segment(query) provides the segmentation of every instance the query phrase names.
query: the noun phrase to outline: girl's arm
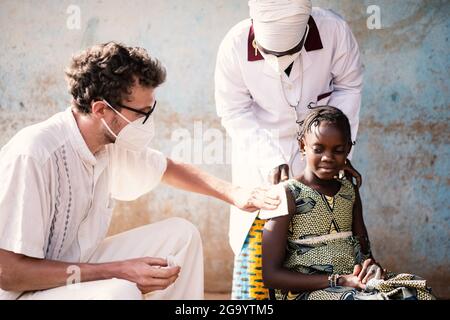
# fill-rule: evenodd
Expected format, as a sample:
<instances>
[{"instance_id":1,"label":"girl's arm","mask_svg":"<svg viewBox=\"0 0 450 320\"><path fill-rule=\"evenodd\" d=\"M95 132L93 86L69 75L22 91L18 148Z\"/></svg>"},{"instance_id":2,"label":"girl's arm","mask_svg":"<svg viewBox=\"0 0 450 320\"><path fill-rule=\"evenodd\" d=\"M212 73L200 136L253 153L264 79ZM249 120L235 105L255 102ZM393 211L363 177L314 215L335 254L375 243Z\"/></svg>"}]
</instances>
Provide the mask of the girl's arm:
<instances>
[{"instance_id":1,"label":"girl's arm","mask_svg":"<svg viewBox=\"0 0 450 320\"><path fill-rule=\"evenodd\" d=\"M363 219L362 208L362 204L360 196L358 187L355 185L355 201L353 211L353 222L352 229L353 233L359 240L361 248L362 253L367 257L361 266L355 266L354 275L357 275L359 280L364 284L370 279L376 275L376 271L370 272L370 265L378 265L380 272L379 276L384 277L384 271L380 265L376 261L372 254L370 246L370 242L368 236L366 227Z\"/></svg>"},{"instance_id":2,"label":"girl's arm","mask_svg":"<svg viewBox=\"0 0 450 320\"><path fill-rule=\"evenodd\" d=\"M370 244L367 232L363 218L362 209L362 204L359 192L359 188L355 185L355 201L353 209L353 222L352 227L353 235L357 236L359 240L361 247L362 253L373 259L372 254L370 248Z\"/></svg>"},{"instance_id":3,"label":"girl's arm","mask_svg":"<svg viewBox=\"0 0 450 320\"><path fill-rule=\"evenodd\" d=\"M275 218L267 221L263 230L262 253L263 282L267 287L285 290L296 291L309 291L328 288L328 275L307 275L289 270L283 266L285 256L288 228L292 217L295 211L295 202L290 192L286 189L289 215Z\"/></svg>"}]
</instances>

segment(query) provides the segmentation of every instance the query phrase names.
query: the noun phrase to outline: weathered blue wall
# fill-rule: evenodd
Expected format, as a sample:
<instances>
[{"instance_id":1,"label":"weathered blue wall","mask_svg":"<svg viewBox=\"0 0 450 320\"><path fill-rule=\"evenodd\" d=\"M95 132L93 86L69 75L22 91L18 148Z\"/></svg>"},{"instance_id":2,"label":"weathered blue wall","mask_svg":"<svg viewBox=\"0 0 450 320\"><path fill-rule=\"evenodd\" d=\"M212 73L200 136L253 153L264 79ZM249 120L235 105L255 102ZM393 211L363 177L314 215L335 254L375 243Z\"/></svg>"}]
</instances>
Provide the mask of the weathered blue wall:
<instances>
[{"instance_id":1,"label":"weathered blue wall","mask_svg":"<svg viewBox=\"0 0 450 320\"><path fill-rule=\"evenodd\" d=\"M448 39L449 33L450 1L389 1L377 2L381 9L383 29L372 31L365 29L365 17L354 14L358 9L364 11L365 5L352 5L352 10L345 14L354 29L362 50L364 63L366 70L359 140L356 146L355 165L363 172L364 182L362 192L366 223L370 233L376 257L393 270L413 272L429 278L439 294L450 296L450 217L449 201L450 167L449 95L450 49Z\"/></svg>"},{"instance_id":2,"label":"weathered blue wall","mask_svg":"<svg viewBox=\"0 0 450 320\"><path fill-rule=\"evenodd\" d=\"M342 15L350 24L359 42L366 71L359 137L354 156L354 164L362 172L364 180L362 191L364 214L376 257L387 267L399 271L413 272L426 277L439 295L450 297L450 270L449 147L449 80L450 68L448 35L449 31L450 2L445 0L401 0L394 1L316 0L313 5L331 8ZM158 131L156 145L169 155L176 142L171 139L174 129L185 128L194 136L194 122L201 120L204 132L211 127L222 130L215 113L213 90L213 75L216 51L221 39L232 25L248 16L247 1L243 0L86 1L24 1L2 0L0 6L0 146L22 127L44 119L67 106L69 101L62 72L73 53L93 44L112 40L145 47L151 54L160 58L167 67L169 74L168 81L158 92L159 108L157 113ZM183 215L198 225L204 238L207 290L230 290L232 255L226 244L227 207L217 201L162 187L133 203L120 203L110 232L115 232L172 215ZM70 30L65 26L69 15L66 11L70 4L79 5L81 16L81 30ZM381 30L367 29L367 6L377 4L381 11ZM205 169L229 180L231 170L227 164L201 165Z\"/></svg>"}]
</instances>

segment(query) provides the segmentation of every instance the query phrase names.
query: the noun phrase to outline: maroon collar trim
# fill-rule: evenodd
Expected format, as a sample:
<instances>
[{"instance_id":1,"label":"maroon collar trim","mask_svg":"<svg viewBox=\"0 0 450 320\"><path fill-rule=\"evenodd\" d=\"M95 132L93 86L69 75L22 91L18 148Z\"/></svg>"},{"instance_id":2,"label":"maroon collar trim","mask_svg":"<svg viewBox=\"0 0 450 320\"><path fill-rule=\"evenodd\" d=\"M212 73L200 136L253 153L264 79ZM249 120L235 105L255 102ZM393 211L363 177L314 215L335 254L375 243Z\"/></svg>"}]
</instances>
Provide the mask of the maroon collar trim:
<instances>
[{"instance_id":1,"label":"maroon collar trim","mask_svg":"<svg viewBox=\"0 0 450 320\"><path fill-rule=\"evenodd\" d=\"M311 16L308 22L309 28L309 33L304 46L306 51L313 51L323 49L323 46L318 28L312 16ZM258 61L264 59L258 49L256 56L255 54L255 49L253 45L253 42L255 38L253 27L252 25L249 30L248 43L248 61Z\"/></svg>"}]
</instances>

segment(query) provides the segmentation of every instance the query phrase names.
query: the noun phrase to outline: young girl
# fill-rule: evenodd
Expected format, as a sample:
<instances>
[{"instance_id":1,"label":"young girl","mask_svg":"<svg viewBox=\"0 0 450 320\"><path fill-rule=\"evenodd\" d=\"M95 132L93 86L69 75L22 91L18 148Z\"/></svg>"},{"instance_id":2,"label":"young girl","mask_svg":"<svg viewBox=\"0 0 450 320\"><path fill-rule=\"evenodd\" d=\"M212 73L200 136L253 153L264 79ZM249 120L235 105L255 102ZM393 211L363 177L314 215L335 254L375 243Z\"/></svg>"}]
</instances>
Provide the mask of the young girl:
<instances>
[{"instance_id":1,"label":"young girl","mask_svg":"<svg viewBox=\"0 0 450 320\"><path fill-rule=\"evenodd\" d=\"M386 273L372 256L366 228L363 221L361 200L358 189L348 180L338 178L339 172L346 164L348 155L352 146L349 121L342 111L333 107L325 106L316 108L304 119L299 135L299 143L302 154L306 159L306 167L302 175L285 183L289 214L269 220L265 223L262 242L262 253L263 279L265 286L277 289L270 289L270 299L296 299L434 299L424 281L413 275Z\"/></svg>"}]
</instances>

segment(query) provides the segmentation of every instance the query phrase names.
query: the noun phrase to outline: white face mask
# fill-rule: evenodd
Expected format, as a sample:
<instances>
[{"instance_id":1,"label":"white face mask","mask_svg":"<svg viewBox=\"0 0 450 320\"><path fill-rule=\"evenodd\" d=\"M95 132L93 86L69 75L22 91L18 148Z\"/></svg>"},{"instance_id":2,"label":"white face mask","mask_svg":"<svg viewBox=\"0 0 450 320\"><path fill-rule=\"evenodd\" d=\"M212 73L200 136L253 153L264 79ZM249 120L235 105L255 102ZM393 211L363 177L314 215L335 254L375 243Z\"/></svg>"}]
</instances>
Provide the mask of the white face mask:
<instances>
[{"instance_id":1,"label":"white face mask","mask_svg":"<svg viewBox=\"0 0 450 320\"><path fill-rule=\"evenodd\" d=\"M150 115L144 125L142 117L132 122L127 119L119 112L112 107L107 101L103 100L112 110L124 120L128 123L117 135L112 131L106 123L104 119L100 119L106 128L116 139L115 144L129 150L138 152L144 150L150 143L154 136L154 126L153 117Z\"/></svg>"},{"instance_id":2,"label":"white face mask","mask_svg":"<svg viewBox=\"0 0 450 320\"><path fill-rule=\"evenodd\" d=\"M277 57L271 54L266 54L262 52L261 53L261 54L264 58L266 62L277 74L281 74L283 72L299 57L300 53L301 52L298 52L292 55L287 55L279 57Z\"/></svg>"},{"instance_id":3,"label":"white face mask","mask_svg":"<svg viewBox=\"0 0 450 320\"><path fill-rule=\"evenodd\" d=\"M276 73L280 75L283 72L298 58L301 52L301 49L300 51L295 53L291 55L286 55L279 57L276 56L271 54L265 54L264 52L260 51L261 54L264 58L266 62ZM309 27L307 24L303 42L303 46L305 42L309 32Z\"/></svg>"}]
</instances>

